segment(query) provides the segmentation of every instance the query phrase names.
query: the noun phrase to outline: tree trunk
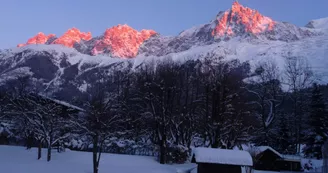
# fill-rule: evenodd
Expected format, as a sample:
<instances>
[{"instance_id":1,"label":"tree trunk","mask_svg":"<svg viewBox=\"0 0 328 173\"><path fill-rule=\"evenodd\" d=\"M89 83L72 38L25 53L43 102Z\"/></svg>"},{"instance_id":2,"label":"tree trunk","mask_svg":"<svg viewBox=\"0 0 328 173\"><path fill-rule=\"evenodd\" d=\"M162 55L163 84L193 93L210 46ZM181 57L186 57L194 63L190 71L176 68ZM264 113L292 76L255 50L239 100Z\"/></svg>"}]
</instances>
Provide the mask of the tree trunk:
<instances>
[{"instance_id":1,"label":"tree trunk","mask_svg":"<svg viewBox=\"0 0 328 173\"><path fill-rule=\"evenodd\" d=\"M42 145L41 141L39 141L38 150L38 160L40 160L42 155Z\"/></svg>"},{"instance_id":2,"label":"tree trunk","mask_svg":"<svg viewBox=\"0 0 328 173\"><path fill-rule=\"evenodd\" d=\"M49 162L51 159L51 146L49 143L47 151L47 161Z\"/></svg>"},{"instance_id":3,"label":"tree trunk","mask_svg":"<svg viewBox=\"0 0 328 173\"><path fill-rule=\"evenodd\" d=\"M29 135L27 138L26 143L26 149L28 150L32 148L33 142L33 136Z\"/></svg>"},{"instance_id":4,"label":"tree trunk","mask_svg":"<svg viewBox=\"0 0 328 173\"><path fill-rule=\"evenodd\" d=\"M160 153L160 164L165 164L166 162L166 150L165 145L164 147L162 143L163 143L161 140Z\"/></svg>"},{"instance_id":5,"label":"tree trunk","mask_svg":"<svg viewBox=\"0 0 328 173\"><path fill-rule=\"evenodd\" d=\"M52 147L51 149L52 145L52 141L53 143L52 137L50 137L50 140L48 144L47 157L47 159L48 163L51 159L51 151Z\"/></svg>"},{"instance_id":6,"label":"tree trunk","mask_svg":"<svg viewBox=\"0 0 328 173\"><path fill-rule=\"evenodd\" d=\"M160 164L166 164L167 160L166 155L166 137L164 134L163 137L161 141L160 142Z\"/></svg>"},{"instance_id":7,"label":"tree trunk","mask_svg":"<svg viewBox=\"0 0 328 173\"><path fill-rule=\"evenodd\" d=\"M95 135L93 138L93 173L98 173L98 171L99 161L97 160L98 146L98 135Z\"/></svg>"},{"instance_id":8,"label":"tree trunk","mask_svg":"<svg viewBox=\"0 0 328 173\"><path fill-rule=\"evenodd\" d=\"M220 135L219 137L220 133L220 129L218 126L215 131L214 140L213 144L210 146L213 148L219 148L220 144Z\"/></svg>"}]
</instances>

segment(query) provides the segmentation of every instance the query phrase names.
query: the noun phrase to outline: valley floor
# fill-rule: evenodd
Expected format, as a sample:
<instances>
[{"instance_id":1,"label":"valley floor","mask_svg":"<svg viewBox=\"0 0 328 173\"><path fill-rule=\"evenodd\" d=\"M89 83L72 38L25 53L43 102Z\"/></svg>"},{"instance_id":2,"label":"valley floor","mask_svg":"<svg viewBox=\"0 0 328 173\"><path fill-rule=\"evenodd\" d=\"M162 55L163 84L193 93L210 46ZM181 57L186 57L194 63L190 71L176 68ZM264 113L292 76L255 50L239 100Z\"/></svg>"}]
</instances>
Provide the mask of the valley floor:
<instances>
[{"instance_id":1,"label":"valley floor","mask_svg":"<svg viewBox=\"0 0 328 173\"><path fill-rule=\"evenodd\" d=\"M9 173L92 173L92 153L86 152L79 152L67 150L62 153L57 153L54 149L52 159L49 163L46 160L46 150L43 150L43 157L41 160L37 160L37 149L26 150L24 147L8 146L0 146L0 172ZM103 154L100 165L100 173L176 173L180 170L184 170L197 166L194 164L172 165L162 165L157 162L154 157L139 156L108 154ZM272 172L254 171L254 173L274 173ZM196 173L195 169L192 173Z\"/></svg>"}]
</instances>

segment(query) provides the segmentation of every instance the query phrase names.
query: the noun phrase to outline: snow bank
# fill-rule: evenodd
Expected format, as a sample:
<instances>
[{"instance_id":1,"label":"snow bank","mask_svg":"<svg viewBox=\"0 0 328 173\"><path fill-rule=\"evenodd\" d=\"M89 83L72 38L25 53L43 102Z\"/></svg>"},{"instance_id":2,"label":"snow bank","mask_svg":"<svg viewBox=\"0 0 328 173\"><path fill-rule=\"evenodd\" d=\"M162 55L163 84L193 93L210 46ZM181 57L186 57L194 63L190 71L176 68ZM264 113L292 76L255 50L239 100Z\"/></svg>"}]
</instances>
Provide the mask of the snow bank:
<instances>
[{"instance_id":1,"label":"snow bank","mask_svg":"<svg viewBox=\"0 0 328 173\"><path fill-rule=\"evenodd\" d=\"M312 159L308 159L304 158L302 159L301 160L301 164L302 166L305 170L305 172L313 172L320 171L322 168L323 164L323 160ZM305 168L308 167L308 170Z\"/></svg>"},{"instance_id":2,"label":"snow bank","mask_svg":"<svg viewBox=\"0 0 328 173\"><path fill-rule=\"evenodd\" d=\"M247 152L246 151L230 150L221 149L205 148L200 148L202 147L194 149L194 155L197 163L212 163L223 164L234 165L249 166L253 166L253 163L251 155Z\"/></svg>"}]
</instances>

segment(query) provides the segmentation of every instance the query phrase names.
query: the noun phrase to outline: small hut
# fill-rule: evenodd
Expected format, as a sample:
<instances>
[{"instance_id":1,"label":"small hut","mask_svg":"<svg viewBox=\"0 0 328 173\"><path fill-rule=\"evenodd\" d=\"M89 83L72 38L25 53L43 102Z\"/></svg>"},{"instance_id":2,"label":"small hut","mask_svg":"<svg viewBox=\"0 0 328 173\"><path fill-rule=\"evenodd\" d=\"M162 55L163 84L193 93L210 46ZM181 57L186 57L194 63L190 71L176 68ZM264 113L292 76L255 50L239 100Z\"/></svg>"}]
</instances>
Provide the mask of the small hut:
<instances>
[{"instance_id":1,"label":"small hut","mask_svg":"<svg viewBox=\"0 0 328 173\"><path fill-rule=\"evenodd\" d=\"M278 171L280 171L279 164L278 166L277 160L280 160L283 156L278 152L272 148L268 146L261 146L256 148L258 150L255 157L256 157L254 165L254 168L257 170Z\"/></svg>"},{"instance_id":2,"label":"small hut","mask_svg":"<svg viewBox=\"0 0 328 173\"><path fill-rule=\"evenodd\" d=\"M193 153L193 155L192 162L197 164L198 165L197 170L198 173L218 173L216 172L225 173L241 173L242 171L242 167L245 166L249 167L253 166L253 161L251 156L248 152L244 151L236 150L216 149L212 148L196 148Z\"/></svg>"},{"instance_id":3,"label":"small hut","mask_svg":"<svg viewBox=\"0 0 328 173\"><path fill-rule=\"evenodd\" d=\"M300 171L302 170L301 163L301 159L299 156L289 155L283 155L279 153L279 152L268 146L262 146L257 148L258 152L255 157L256 157L256 162L254 163L254 167L256 170L277 171Z\"/></svg>"}]
</instances>

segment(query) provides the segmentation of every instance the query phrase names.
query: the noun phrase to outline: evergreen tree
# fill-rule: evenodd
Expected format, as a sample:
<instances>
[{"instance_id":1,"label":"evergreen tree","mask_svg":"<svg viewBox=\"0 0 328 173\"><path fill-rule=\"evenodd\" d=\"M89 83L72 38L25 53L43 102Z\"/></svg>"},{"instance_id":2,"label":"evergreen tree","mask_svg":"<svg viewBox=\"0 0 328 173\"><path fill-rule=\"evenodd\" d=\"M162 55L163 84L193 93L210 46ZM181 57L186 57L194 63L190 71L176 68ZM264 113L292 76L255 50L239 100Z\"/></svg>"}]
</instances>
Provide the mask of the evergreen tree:
<instances>
[{"instance_id":1,"label":"evergreen tree","mask_svg":"<svg viewBox=\"0 0 328 173\"><path fill-rule=\"evenodd\" d=\"M306 138L306 146L303 151L305 155L305 156L313 158L321 159L322 157L321 149L323 145L327 138L327 113L326 106L324 101L322 92L317 84L314 84L313 87L309 117L309 124L310 128L308 130Z\"/></svg>"}]
</instances>

